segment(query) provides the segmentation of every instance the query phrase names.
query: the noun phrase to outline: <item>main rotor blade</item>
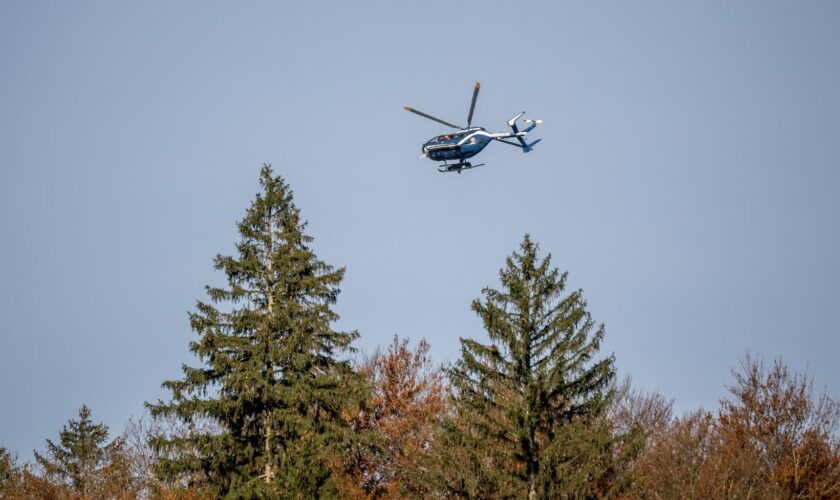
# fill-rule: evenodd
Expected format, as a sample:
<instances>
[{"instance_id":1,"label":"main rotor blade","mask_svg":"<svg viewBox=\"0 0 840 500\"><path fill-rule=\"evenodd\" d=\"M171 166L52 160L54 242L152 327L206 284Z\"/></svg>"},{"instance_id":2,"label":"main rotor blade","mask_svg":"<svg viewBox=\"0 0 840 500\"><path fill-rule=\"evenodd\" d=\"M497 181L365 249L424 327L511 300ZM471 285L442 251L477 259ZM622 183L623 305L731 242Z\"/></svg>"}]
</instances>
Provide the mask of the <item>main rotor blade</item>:
<instances>
[{"instance_id":1,"label":"main rotor blade","mask_svg":"<svg viewBox=\"0 0 840 500\"><path fill-rule=\"evenodd\" d=\"M520 144L504 140L504 139L499 138L495 138L494 140L513 146L521 148L524 147L520 145Z\"/></svg>"},{"instance_id":2,"label":"main rotor blade","mask_svg":"<svg viewBox=\"0 0 840 500\"><path fill-rule=\"evenodd\" d=\"M463 129L463 127L458 126L422 112L414 109L409 106L404 107L405 110L416 114L426 118L456 129Z\"/></svg>"},{"instance_id":3,"label":"main rotor blade","mask_svg":"<svg viewBox=\"0 0 840 500\"><path fill-rule=\"evenodd\" d=\"M470 128L478 95L480 88L480 83L476 82L469 112L468 117L467 128Z\"/></svg>"}]
</instances>

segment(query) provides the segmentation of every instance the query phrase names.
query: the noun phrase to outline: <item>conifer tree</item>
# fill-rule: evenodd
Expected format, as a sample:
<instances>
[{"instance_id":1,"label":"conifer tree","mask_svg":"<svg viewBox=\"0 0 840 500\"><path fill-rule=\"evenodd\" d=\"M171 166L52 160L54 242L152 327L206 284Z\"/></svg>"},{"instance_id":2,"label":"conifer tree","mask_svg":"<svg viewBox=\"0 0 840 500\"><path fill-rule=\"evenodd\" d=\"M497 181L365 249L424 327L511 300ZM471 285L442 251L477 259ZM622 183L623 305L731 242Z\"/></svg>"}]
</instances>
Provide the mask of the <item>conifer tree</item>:
<instances>
[{"instance_id":1,"label":"conifer tree","mask_svg":"<svg viewBox=\"0 0 840 500\"><path fill-rule=\"evenodd\" d=\"M240 237L235 256L216 256L215 268L224 272L228 283L226 288L206 287L210 302L199 301L190 317L191 327L201 337L189 347L203 364L197 367L183 366L184 378L163 383L172 393L172 401L149 405L153 416L175 416L189 423L211 423L211 431L197 430L186 436L159 436L152 443L161 455L158 471L163 478L188 477L192 484L214 495L307 498L334 494L335 457L340 457L351 433L341 414L350 399L361 396L362 386L348 360L339 357L351 351L356 332L336 332L331 325L339 318L333 310L345 269L336 269L319 260L310 247L312 238L304 233L305 226L288 185L265 164L260 173L261 190L238 226Z\"/></svg>"},{"instance_id":2,"label":"conifer tree","mask_svg":"<svg viewBox=\"0 0 840 500\"><path fill-rule=\"evenodd\" d=\"M81 496L92 495L101 490L110 462L111 455L117 453L123 444L119 438L108 444L108 427L101 423L95 424L91 419L91 410L84 404L79 411L77 420L72 419L64 426L57 443L47 438L47 449L44 455L34 451L35 460L43 468L45 479L60 485L67 483Z\"/></svg>"},{"instance_id":3,"label":"conifer tree","mask_svg":"<svg viewBox=\"0 0 840 500\"><path fill-rule=\"evenodd\" d=\"M580 290L566 292L567 274L552 268L550 254L540 261L537 246L526 233L519 251L507 258L505 267L500 271L501 289L484 288L483 297L472 302L472 308L481 318L490 342L485 344L472 339L461 338L461 358L447 371L453 389L454 417L446 420L438 444L434 481L449 496L517 498L560 498L564 496L582 496L608 465L606 458L613 441L602 419L614 370L612 356L595 360L604 335L604 325L595 326ZM561 484L569 470L577 471L572 494Z\"/></svg>"}]
</instances>

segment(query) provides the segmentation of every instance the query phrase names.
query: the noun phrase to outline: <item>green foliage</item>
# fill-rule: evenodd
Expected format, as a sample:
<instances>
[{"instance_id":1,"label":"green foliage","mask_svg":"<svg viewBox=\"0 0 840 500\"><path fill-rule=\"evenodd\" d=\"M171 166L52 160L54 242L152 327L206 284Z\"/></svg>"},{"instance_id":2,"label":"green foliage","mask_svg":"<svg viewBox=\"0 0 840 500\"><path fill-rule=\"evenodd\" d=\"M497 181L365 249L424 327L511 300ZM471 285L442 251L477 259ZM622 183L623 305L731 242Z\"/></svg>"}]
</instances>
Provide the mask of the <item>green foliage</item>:
<instances>
[{"instance_id":1,"label":"green foliage","mask_svg":"<svg viewBox=\"0 0 840 500\"><path fill-rule=\"evenodd\" d=\"M190 318L191 327L201 338L191 343L189 348L203 363L198 367L183 366L184 378L163 383L172 393L172 401L148 405L155 416L174 416L188 423L212 422L211 431L197 431L181 436L159 436L151 443L161 456L157 473L171 481L182 480L214 495L314 497L334 491L333 469L353 435L341 416L349 401L362 397L362 383L347 360L338 360L339 355L352 351L351 342L359 335L355 332L335 332L330 325L339 318L333 310L345 269L336 269L317 259L309 246L312 239L304 233L305 225L287 184L266 165L260 173L261 190L238 225L240 237L236 256L216 256L215 267L227 276L227 288L206 287L210 302L199 301Z\"/></svg>"},{"instance_id":2,"label":"green foliage","mask_svg":"<svg viewBox=\"0 0 840 500\"><path fill-rule=\"evenodd\" d=\"M96 471L103 464L106 454L104 444L108 437L108 428L103 424L94 424L90 418L91 413L89 408L83 405L79 411L79 420L70 420L64 427L59 436L59 445L48 439L46 456L35 451L34 455L37 463L43 467L46 476L54 476L64 479L68 479L76 489L83 492L90 487L91 480Z\"/></svg>"},{"instance_id":3,"label":"green foliage","mask_svg":"<svg viewBox=\"0 0 840 500\"><path fill-rule=\"evenodd\" d=\"M5 447L0 447L0 495L3 494L13 477L17 472L15 462Z\"/></svg>"},{"instance_id":4,"label":"green foliage","mask_svg":"<svg viewBox=\"0 0 840 500\"><path fill-rule=\"evenodd\" d=\"M45 454L34 452L35 461L43 469L43 479L46 483L58 487L69 485L75 493L83 496L100 494L115 485L122 491L129 490L131 481L123 471L123 443L120 437L108 444L108 427L101 423L92 423L90 409L83 405L79 411L77 420L72 419L62 428L58 444L47 438L47 449Z\"/></svg>"},{"instance_id":5,"label":"green foliage","mask_svg":"<svg viewBox=\"0 0 840 500\"><path fill-rule=\"evenodd\" d=\"M455 415L444 423L437 445L436 481L448 495L466 497L525 498L529 497L556 498L586 491L611 469L610 461L617 443L603 417L609 395L608 387L614 376L613 357L594 360L604 335L604 325L596 326L587 310L581 290L565 293L567 275L551 267L551 255L539 260L537 245L526 235L519 250L507 258L505 267L500 271L501 289L484 288L482 300L475 300L471 307L482 319L490 344L462 338L461 358L448 372L454 391ZM577 474L568 488L561 487L569 480L570 469Z\"/></svg>"},{"instance_id":6,"label":"green foliage","mask_svg":"<svg viewBox=\"0 0 840 500\"><path fill-rule=\"evenodd\" d=\"M9 475L12 467L12 460L10 454L5 447L0 447L0 480L6 479Z\"/></svg>"}]
</instances>

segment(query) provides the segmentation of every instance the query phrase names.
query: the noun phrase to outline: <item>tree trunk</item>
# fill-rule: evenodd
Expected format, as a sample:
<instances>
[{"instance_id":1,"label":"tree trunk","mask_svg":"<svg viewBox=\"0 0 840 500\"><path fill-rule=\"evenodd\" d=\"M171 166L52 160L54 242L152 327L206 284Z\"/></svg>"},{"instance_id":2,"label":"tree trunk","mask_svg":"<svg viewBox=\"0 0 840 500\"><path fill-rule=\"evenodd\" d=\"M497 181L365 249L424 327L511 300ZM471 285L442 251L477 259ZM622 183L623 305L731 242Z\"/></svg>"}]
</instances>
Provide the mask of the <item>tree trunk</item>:
<instances>
[{"instance_id":1,"label":"tree trunk","mask_svg":"<svg viewBox=\"0 0 840 500\"><path fill-rule=\"evenodd\" d=\"M267 298L267 311L268 319L266 327L269 327L271 319L273 315L273 273L272 258L274 234L273 231L273 214L269 211L268 223L269 241L266 266L267 272L266 286ZM266 434L265 439L265 482L269 483L272 479L274 475L273 464L273 458L271 449L272 431L272 413L269 409L265 417L264 425ZM266 366L267 376L271 374L271 366ZM266 335L266 340L270 341L270 333Z\"/></svg>"}]
</instances>

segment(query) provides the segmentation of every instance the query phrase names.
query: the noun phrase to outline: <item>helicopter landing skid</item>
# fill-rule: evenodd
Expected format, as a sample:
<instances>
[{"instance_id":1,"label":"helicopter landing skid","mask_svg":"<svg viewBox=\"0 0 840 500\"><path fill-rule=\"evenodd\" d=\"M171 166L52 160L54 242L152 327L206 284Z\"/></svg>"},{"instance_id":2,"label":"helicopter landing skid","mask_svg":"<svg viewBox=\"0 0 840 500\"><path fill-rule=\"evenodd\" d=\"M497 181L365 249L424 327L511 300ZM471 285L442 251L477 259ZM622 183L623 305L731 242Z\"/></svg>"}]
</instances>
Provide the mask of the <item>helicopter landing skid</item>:
<instances>
[{"instance_id":1,"label":"helicopter landing skid","mask_svg":"<svg viewBox=\"0 0 840 500\"><path fill-rule=\"evenodd\" d=\"M478 167L485 165L486 164L478 164L474 165L468 162L465 162L452 165L448 165L446 164L438 166L438 171L442 173L452 172L456 172L460 174L462 170L465 170Z\"/></svg>"}]
</instances>

